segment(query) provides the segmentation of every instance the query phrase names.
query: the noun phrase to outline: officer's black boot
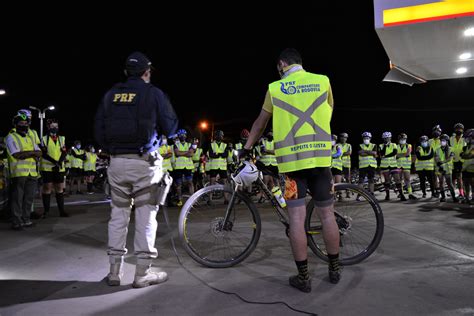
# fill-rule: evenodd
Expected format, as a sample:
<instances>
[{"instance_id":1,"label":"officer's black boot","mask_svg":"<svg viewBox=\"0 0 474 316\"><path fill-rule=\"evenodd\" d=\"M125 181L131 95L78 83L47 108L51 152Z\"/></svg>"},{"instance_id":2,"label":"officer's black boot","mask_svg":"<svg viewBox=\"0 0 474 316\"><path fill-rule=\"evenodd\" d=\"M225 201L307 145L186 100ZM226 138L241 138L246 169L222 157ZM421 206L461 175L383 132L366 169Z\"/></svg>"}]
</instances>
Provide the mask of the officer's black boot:
<instances>
[{"instance_id":1,"label":"officer's black boot","mask_svg":"<svg viewBox=\"0 0 474 316\"><path fill-rule=\"evenodd\" d=\"M442 189L441 191L440 194L441 192L441 197L440 202L446 202L445 193L444 189L443 191Z\"/></svg>"},{"instance_id":2,"label":"officer's black boot","mask_svg":"<svg viewBox=\"0 0 474 316\"><path fill-rule=\"evenodd\" d=\"M56 199L59 211L60 217L69 217L69 214L64 211L64 196L63 192L59 193L56 193Z\"/></svg>"},{"instance_id":3,"label":"officer's black boot","mask_svg":"<svg viewBox=\"0 0 474 316\"><path fill-rule=\"evenodd\" d=\"M390 200L390 185L387 183L384 184L386 194L385 199L385 200L389 201L387 200Z\"/></svg>"},{"instance_id":4,"label":"officer's black boot","mask_svg":"<svg viewBox=\"0 0 474 316\"><path fill-rule=\"evenodd\" d=\"M44 210L43 211L42 217L45 218L47 217L50 209L50 207L51 193L47 194L42 194L42 198L43 206Z\"/></svg>"}]
</instances>

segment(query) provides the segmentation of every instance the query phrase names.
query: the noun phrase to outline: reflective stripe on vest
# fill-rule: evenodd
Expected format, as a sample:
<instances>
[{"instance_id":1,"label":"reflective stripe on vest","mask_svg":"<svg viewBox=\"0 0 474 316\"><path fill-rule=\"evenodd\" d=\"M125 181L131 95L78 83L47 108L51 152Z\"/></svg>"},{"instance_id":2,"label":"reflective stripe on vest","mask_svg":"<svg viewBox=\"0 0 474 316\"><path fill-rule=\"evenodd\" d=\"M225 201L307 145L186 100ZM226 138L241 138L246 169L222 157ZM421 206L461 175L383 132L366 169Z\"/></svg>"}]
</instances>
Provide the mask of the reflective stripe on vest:
<instances>
[{"instance_id":1,"label":"reflective stripe on vest","mask_svg":"<svg viewBox=\"0 0 474 316\"><path fill-rule=\"evenodd\" d=\"M163 172L169 171L168 172L173 170L172 163L171 164L172 157L164 159L163 160L162 164ZM167 145L162 145L159 150L160 155L164 157L164 155L171 153L172 153L172 149L171 146Z\"/></svg>"},{"instance_id":2,"label":"reflective stripe on vest","mask_svg":"<svg viewBox=\"0 0 474 316\"><path fill-rule=\"evenodd\" d=\"M466 146L466 143L463 137L460 137L459 142L456 138L456 136L452 136L450 139L450 143L454 156L453 161L456 162L462 162L463 160L460 156L463 151L464 146Z\"/></svg>"},{"instance_id":3,"label":"reflective stripe on vest","mask_svg":"<svg viewBox=\"0 0 474 316\"><path fill-rule=\"evenodd\" d=\"M66 156L65 168L71 168L72 164L72 159L73 159L72 155L68 154Z\"/></svg>"},{"instance_id":4,"label":"reflective stripe on vest","mask_svg":"<svg viewBox=\"0 0 474 316\"><path fill-rule=\"evenodd\" d=\"M380 164L380 168L382 169L386 169L390 167L395 168L397 168L397 163L396 156L391 156L393 157L387 157L381 158ZM393 143L390 143L385 153L385 155L388 155L392 153L397 147L397 145ZM382 144L379 145L380 150L383 150L384 145Z\"/></svg>"},{"instance_id":5,"label":"reflective stripe on vest","mask_svg":"<svg viewBox=\"0 0 474 316\"><path fill-rule=\"evenodd\" d=\"M332 161L331 168L334 168L342 171L343 167L343 163L341 157L343 156L340 156L336 158L332 157ZM332 149L331 154L334 155L337 153L337 148L341 145L337 145Z\"/></svg>"},{"instance_id":6,"label":"reflective stripe on vest","mask_svg":"<svg viewBox=\"0 0 474 316\"><path fill-rule=\"evenodd\" d=\"M61 151L65 144L65 137L59 136L56 142L53 141L50 136L46 135L43 138L43 143L47 148L47 152L50 157L59 162L62 152ZM40 169L42 171L52 171L52 169L55 165L47 159L41 158ZM62 163L59 171L64 172L65 170L64 163Z\"/></svg>"},{"instance_id":7,"label":"reflective stripe on vest","mask_svg":"<svg viewBox=\"0 0 474 316\"><path fill-rule=\"evenodd\" d=\"M72 155L71 167L74 168L83 169L84 160L77 158L73 156ZM72 150L76 153L75 154L79 156L84 154L84 150L79 150L75 148Z\"/></svg>"},{"instance_id":8,"label":"reflective stripe on vest","mask_svg":"<svg viewBox=\"0 0 474 316\"><path fill-rule=\"evenodd\" d=\"M277 166L277 160L275 156L276 155L269 154L265 154L267 155L263 155L260 157L260 161L266 166ZM269 141L264 139L263 142L263 144L265 148L265 150L273 151L274 149L274 141Z\"/></svg>"},{"instance_id":9,"label":"reflective stripe on vest","mask_svg":"<svg viewBox=\"0 0 474 316\"><path fill-rule=\"evenodd\" d=\"M404 156L404 157L397 158L397 160L398 168L402 168L405 170L410 170L411 168L411 155L407 156L409 157ZM411 153L411 148L412 148L411 144L400 145L399 143L398 148L398 154L407 154L409 150Z\"/></svg>"},{"instance_id":10,"label":"reflective stripe on vest","mask_svg":"<svg viewBox=\"0 0 474 316\"><path fill-rule=\"evenodd\" d=\"M448 153L447 157L446 154L442 147L439 147L435 152L435 156L437 157L437 161L443 163L442 166L443 169L446 174L452 174L453 166L453 160L451 159L450 161L446 163L447 158L451 157L452 152L450 147L447 147L448 150L447 155ZM441 172L440 168L436 165L436 171Z\"/></svg>"},{"instance_id":11,"label":"reflective stripe on vest","mask_svg":"<svg viewBox=\"0 0 474 316\"><path fill-rule=\"evenodd\" d=\"M180 156L176 158L175 166L174 168L175 170L179 170L186 169L191 170L194 168L193 164L192 157ZM191 147L191 143L180 143L178 144L177 145L178 151L182 151L187 152Z\"/></svg>"},{"instance_id":12,"label":"reflective stripe on vest","mask_svg":"<svg viewBox=\"0 0 474 316\"><path fill-rule=\"evenodd\" d=\"M425 170L429 170L434 171L434 158L432 158L428 160L422 160L416 159L415 166L416 170L418 171ZM427 148L430 149L426 152L422 147L418 147L422 149L420 149L420 154L422 157L430 155L433 150L432 146Z\"/></svg>"},{"instance_id":13,"label":"reflective stripe on vest","mask_svg":"<svg viewBox=\"0 0 474 316\"><path fill-rule=\"evenodd\" d=\"M10 172L10 177L25 177L29 176L36 177L38 176L37 169L37 164L35 158L30 158L18 160L16 159L8 152L8 157ZM13 139L15 143L20 150L20 152L29 151L34 151L34 143L33 139L29 136L23 137L15 132L9 134Z\"/></svg>"},{"instance_id":14,"label":"reflective stripe on vest","mask_svg":"<svg viewBox=\"0 0 474 316\"><path fill-rule=\"evenodd\" d=\"M350 155L346 156L342 156L341 158L342 162L344 168L351 168L351 160ZM343 144L339 144L341 147L342 145L342 150L343 154L352 151L351 145L347 143Z\"/></svg>"},{"instance_id":15,"label":"reflective stripe on vest","mask_svg":"<svg viewBox=\"0 0 474 316\"><path fill-rule=\"evenodd\" d=\"M366 168L370 166L370 167L377 168L377 162L375 157L371 156L360 156L359 154L359 168ZM375 151L375 144L369 143L368 145L362 144L360 144L361 151L362 150L371 151Z\"/></svg>"},{"instance_id":16,"label":"reflective stripe on vest","mask_svg":"<svg viewBox=\"0 0 474 316\"><path fill-rule=\"evenodd\" d=\"M236 150L240 150L243 149L243 144L241 143L237 143L236 145L235 143L235 148Z\"/></svg>"},{"instance_id":17,"label":"reflective stripe on vest","mask_svg":"<svg viewBox=\"0 0 474 316\"><path fill-rule=\"evenodd\" d=\"M226 158L211 158L210 161L210 169L208 170L216 170L218 169L223 170L227 170L227 165ZM220 154L224 153L227 146L227 144L223 143L222 142L219 146L216 142L212 142L211 145L212 151L216 154Z\"/></svg>"},{"instance_id":18,"label":"reflective stripe on vest","mask_svg":"<svg viewBox=\"0 0 474 316\"><path fill-rule=\"evenodd\" d=\"M86 153L86 159L84 162L84 171L96 171L96 166L97 156L95 153L87 152Z\"/></svg>"},{"instance_id":19,"label":"reflective stripe on vest","mask_svg":"<svg viewBox=\"0 0 474 316\"><path fill-rule=\"evenodd\" d=\"M268 85L273 107L274 146L279 170L283 173L318 167L331 167L331 133L330 124L332 113L332 108L328 102L329 79L325 76L298 71L285 78Z\"/></svg>"}]
</instances>

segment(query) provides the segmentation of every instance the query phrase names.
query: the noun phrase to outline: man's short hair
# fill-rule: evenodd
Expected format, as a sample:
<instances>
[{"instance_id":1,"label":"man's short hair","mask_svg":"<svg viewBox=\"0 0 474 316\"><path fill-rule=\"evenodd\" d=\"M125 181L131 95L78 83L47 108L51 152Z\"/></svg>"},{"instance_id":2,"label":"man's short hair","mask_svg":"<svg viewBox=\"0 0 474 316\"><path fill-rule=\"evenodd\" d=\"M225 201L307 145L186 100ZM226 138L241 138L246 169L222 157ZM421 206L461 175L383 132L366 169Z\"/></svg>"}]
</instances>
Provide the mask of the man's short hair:
<instances>
[{"instance_id":1,"label":"man's short hair","mask_svg":"<svg viewBox=\"0 0 474 316\"><path fill-rule=\"evenodd\" d=\"M298 64L302 65L302 58L300 54L296 49L292 48L286 48L281 52L279 56L278 61L280 61L280 60L285 62L289 65L294 64Z\"/></svg>"}]
</instances>

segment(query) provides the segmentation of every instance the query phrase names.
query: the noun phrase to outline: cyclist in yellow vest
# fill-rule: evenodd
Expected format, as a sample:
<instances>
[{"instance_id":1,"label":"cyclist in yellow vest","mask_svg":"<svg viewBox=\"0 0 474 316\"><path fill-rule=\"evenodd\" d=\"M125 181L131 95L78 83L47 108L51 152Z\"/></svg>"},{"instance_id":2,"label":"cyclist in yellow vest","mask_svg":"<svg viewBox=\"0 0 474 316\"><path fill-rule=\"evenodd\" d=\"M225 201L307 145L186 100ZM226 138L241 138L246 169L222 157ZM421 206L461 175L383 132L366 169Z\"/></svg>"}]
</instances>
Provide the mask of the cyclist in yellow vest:
<instances>
[{"instance_id":1,"label":"cyclist in yellow vest","mask_svg":"<svg viewBox=\"0 0 474 316\"><path fill-rule=\"evenodd\" d=\"M194 139L193 144L197 145L196 146L192 159L194 167L193 174L193 183L195 190L198 190L204 187L203 182L204 169L203 158L203 151L201 147L199 145L199 141L198 139Z\"/></svg>"},{"instance_id":2,"label":"cyclist in yellow vest","mask_svg":"<svg viewBox=\"0 0 474 316\"><path fill-rule=\"evenodd\" d=\"M260 155L260 160L274 175L278 176L279 173L277 161L275 154L274 142L273 131L269 131L266 136L266 138L263 138L261 142L260 151L261 157ZM276 178L275 180L271 175L264 174L263 177L264 182L271 191L275 185Z\"/></svg>"},{"instance_id":3,"label":"cyclist in yellow vest","mask_svg":"<svg viewBox=\"0 0 474 316\"><path fill-rule=\"evenodd\" d=\"M25 227L31 227L33 224L30 219L32 206L37 183L37 160L41 155L41 151L36 142L28 133L30 122L28 118L25 114L16 114L13 119L13 123L15 131L9 133L5 140L7 150L12 190L11 197L11 216L12 228L15 230L21 230Z\"/></svg>"},{"instance_id":4,"label":"cyclist in yellow vest","mask_svg":"<svg viewBox=\"0 0 474 316\"><path fill-rule=\"evenodd\" d=\"M70 186L70 194L73 195L73 187L74 183L77 183L77 189L76 194L83 194L81 188L84 176L84 161L86 160L86 156L84 151L82 147L81 141L78 140L74 141L74 145L71 149L71 153L72 157L70 175L71 173Z\"/></svg>"},{"instance_id":5,"label":"cyclist in yellow vest","mask_svg":"<svg viewBox=\"0 0 474 316\"><path fill-rule=\"evenodd\" d=\"M273 114L273 125L275 149L279 172L285 175L286 179L285 198L287 202L290 222L289 236L295 262L298 269L298 274L289 278L290 285L304 292L311 292L311 283L308 271L307 254L307 240L304 224L306 216L305 196L308 188L310 190L316 206L316 211L322 221L323 233L329 260L329 278L331 283L336 283L340 280L339 255L339 232L334 213L333 184L331 170L331 132L330 125L333 108L333 99L329 79L325 76L307 72L303 69L301 55L295 49L286 49L280 54L277 66L281 79L270 84L262 110L254 123L248 140L244 148L244 154L248 155L252 147L263 133L268 122Z\"/></svg>"},{"instance_id":6,"label":"cyclist in yellow vest","mask_svg":"<svg viewBox=\"0 0 474 316\"><path fill-rule=\"evenodd\" d=\"M342 148L342 158L341 156L343 167L343 172L344 182L351 183L351 162L352 148L351 144L347 143L348 137L349 137L347 133L341 133L339 136L339 143Z\"/></svg>"},{"instance_id":7,"label":"cyclist in yellow vest","mask_svg":"<svg viewBox=\"0 0 474 316\"><path fill-rule=\"evenodd\" d=\"M161 140L159 151L159 152L163 159L162 165L163 169L163 173L164 172L172 173L170 172L173 171L171 160L173 156L173 147L168 144L168 140L166 136L167 135L162 135Z\"/></svg>"},{"instance_id":8,"label":"cyclist in yellow vest","mask_svg":"<svg viewBox=\"0 0 474 316\"><path fill-rule=\"evenodd\" d=\"M428 137L424 135L420 137L420 145L416 149L416 158L415 167L420 179L420 187L424 196L421 197L426 198L426 181L428 180L430 186L431 194L431 198L436 197L436 189L434 181L434 149L429 145L429 141Z\"/></svg>"},{"instance_id":9,"label":"cyclist in yellow vest","mask_svg":"<svg viewBox=\"0 0 474 316\"><path fill-rule=\"evenodd\" d=\"M472 204L473 200L473 196L469 197L472 193L474 196L474 140L473 142L474 136L474 129L473 128L467 130L464 136L465 137L466 145L463 149L463 153L460 155L463 160L463 169L462 173L464 186L465 200L464 198L463 203Z\"/></svg>"},{"instance_id":10,"label":"cyclist in yellow vest","mask_svg":"<svg viewBox=\"0 0 474 316\"><path fill-rule=\"evenodd\" d=\"M377 153L377 149L375 144L371 143L372 134L369 132L365 132L361 134L363 143L359 145L360 148L358 152L359 158L359 185L362 189L366 176L368 180L368 188L370 193L374 194L374 189L375 185L374 181L375 175L375 171L377 167L377 159L376 161ZM356 198L359 199L359 197Z\"/></svg>"},{"instance_id":11,"label":"cyclist in yellow vest","mask_svg":"<svg viewBox=\"0 0 474 316\"><path fill-rule=\"evenodd\" d=\"M84 162L84 171L85 181L87 185L87 192L88 194L92 194L94 193L93 188L93 183L96 173L97 154L95 153L95 149L92 145L88 145L85 152L86 158Z\"/></svg>"},{"instance_id":12,"label":"cyclist in yellow vest","mask_svg":"<svg viewBox=\"0 0 474 316\"><path fill-rule=\"evenodd\" d=\"M440 125L437 125L432 128L432 137L429 141L429 145L433 148L434 152L440 147L440 137L442 133L442 129L441 129ZM434 176L434 183L436 187L435 197L438 198L439 196L440 189L439 188L439 183L438 179L441 175L435 167Z\"/></svg>"},{"instance_id":13,"label":"cyclist in yellow vest","mask_svg":"<svg viewBox=\"0 0 474 316\"><path fill-rule=\"evenodd\" d=\"M464 192L462 174L463 160L461 156L463 149L466 144L465 140L463 136L464 129L464 125L461 123L456 123L454 126L455 135L450 138L450 145L454 154L453 165L453 172L452 176L454 185L458 184L456 185L459 191L459 195L462 199L464 196Z\"/></svg>"},{"instance_id":14,"label":"cyclist in yellow vest","mask_svg":"<svg viewBox=\"0 0 474 316\"><path fill-rule=\"evenodd\" d=\"M54 186L56 200L60 217L67 217L70 215L64 211L64 183L65 171L64 162L67 152L66 148L65 137L58 134L59 128L59 123L54 119L49 119L46 124L47 128L47 133L43 136L42 147L43 152L40 165L43 183L42 192L43 212L35 215L44 218L49 214L50 208L51 194Z\"/></svg>"},{"instance_id":15,"label":"cyclist in yellow vest","mask_svg":"<svg viewBox=\"0 0 474 316\"><path fill-rule=\"evenodd\" d=\"M400 178L400 170L398 167L397 158L398 148L397 144L391 142L392 135L391 132L383 132L382 137L384 143L379 145L378 149L380 158L380 169L382 174L384 178L384 184L386 195L384 200L390 200L390 182L392 176L396 185L401 201L406 201L406 197L404 195L402 186Z\"/></svg>"},{"instance_id":16,"label":"cyclist in yellow vest","mask_svg":"<svg viewBox=\"0 0 474 316\"><path fill-rule=\"evenodd\" d=\"M176 157L176 161L174 169L174 181L177 193L178 199L177 206L183 206L182 195L182 184L187 185L190 196L194 193L193 180L193 171L194 167L192 159L197 145L193 143L186 142L187 137L187 133L184 129L180 129L178 132L179 141L175 143L174 152Z\"/></svg>"},{"instance_id":17,"label":"cyclist in yellow vest","mask_svg":"<svg viewBox=\"0 0 474 316\"><path fill-rule=\"evenodd\" d=\"M449 135L444 134L440 136L440 147L435 150L435 158L436 168L439 174L438 179L439 177L440 189L441 197L440 202L446 202L446 198L445 194L444 185L445 182L451 194L454 203L457 203L458 201L455 195L454 187L452 181L452 177L453 163L454 153L451 149L449 145Z\"/></svg>"},{"instance_id":18,"label":"cyclist in yellow vest","mask_svg":"<svg viewBox=\"0 0 474 316\"><path fill-rule=\"evenodd\" d=\"M409 199L416 200L416 198L413 194L413 190L411 184L411 168L412 160L411 156L412 152L412 145L407 143L407 133L401 133L398 137L397 160L398 167L401 171L400 177L404 180L404 183L409 196Z\"/></svg>"},{"instance_id":19,"label":"cyclist in yellow vest","mask_svg":"<svg viewBox=\"0 0 474 316\"><path fill-rule=\"evenodd\" d=\"M224 138L224 132L218 129L215 133L215 140L211 144L209 151L210 163L210 168L209 172L211 185L215 184L218 175L220 179L224 184L227 182L227 163L228 151L227 144L223 142Z\"/></svg>"},{"instance_id":20,"label":"cyclist in yellow vest","mask_svg":"<svg viewBox=\"0 0 474 316\"><path fill-rule=\"evenodd\" d=\"M343 162L342 160L343 150L341 145L337 143L337 135L332 135L332 139L331 143L332 147L331 154L332 155L331 170L332 176L333 174L334 183L342 183ZM338 197L341 198L341 196Z\"/></svg>"}]
</instances>

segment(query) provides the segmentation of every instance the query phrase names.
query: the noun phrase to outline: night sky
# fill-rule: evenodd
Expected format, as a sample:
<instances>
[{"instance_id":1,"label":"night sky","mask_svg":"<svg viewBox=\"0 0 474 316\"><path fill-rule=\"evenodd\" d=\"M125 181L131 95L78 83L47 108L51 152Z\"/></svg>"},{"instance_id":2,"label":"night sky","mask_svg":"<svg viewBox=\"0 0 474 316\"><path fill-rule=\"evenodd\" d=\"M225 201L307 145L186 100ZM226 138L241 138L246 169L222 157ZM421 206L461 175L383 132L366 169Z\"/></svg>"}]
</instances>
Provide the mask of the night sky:
<instances>
[{"instance_id":1,"label":"night sky","mask_svg":"<svg viewBox=\"0 0 474 316\"><path fill-rule=\"evenodd\" d=\"M213 14L205 7L184 5L179 9L143 10L139 16L127 10L127 17L110 12L82 15L72 9L51 16L23 15L12 24L4 20L0 23L4 31L0 52L0 89L6 89L9 95L0 97L0 132L4 136L11 127L11 117L18 109L32 105L43 108L53 103L58 109L47 114L60 120L60 129L69 142L80 138L84 143L93 142L93 120L97 106L103 94L115 83L124 79L123 68L125 57L136 49L148 55L156 69L151 81L168 94L180 120L180 126L192 131L202 118L212 122L226 133L226 137L235 141L242 128L249 128L260 111L268 83L278 79L275 61L280 51L288 46L300 50L305 70L326 75L331 79L335 102L332 127L334 132L348 132L352 143L359 143L361 131L371 131L378 142L383 131L390 130L394 134L406 132L411 143L423 133L429 134L433 125L440 124L445 131L451 133L453 124L460 121L472 127L474 123L474 78L436 81L412 87L381 81L389 69L389 61L374 29L372 2L367 0L365 5L351 8L336 6L318 6L316 1L309 5L297 7L290 14L280 7L257 12L243 6L234 11L229 7L214 8L220 14ZM32 126L39 130L39 121L35 119ZM205 9L206 14L197 13L196 9ZM28 27L17 27L22 23L27 23Z\"/></svg>"}]
</instances>

